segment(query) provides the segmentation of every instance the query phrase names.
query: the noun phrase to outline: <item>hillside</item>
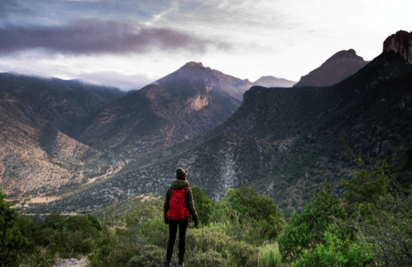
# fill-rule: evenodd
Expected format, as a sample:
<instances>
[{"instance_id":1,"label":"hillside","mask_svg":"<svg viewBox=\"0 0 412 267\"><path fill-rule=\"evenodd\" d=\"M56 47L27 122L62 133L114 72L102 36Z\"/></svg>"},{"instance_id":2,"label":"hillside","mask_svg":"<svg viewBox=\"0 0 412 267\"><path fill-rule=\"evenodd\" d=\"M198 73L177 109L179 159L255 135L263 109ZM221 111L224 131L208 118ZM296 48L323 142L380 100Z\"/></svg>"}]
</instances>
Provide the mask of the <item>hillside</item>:
<instances>
[{"instance_id":1,"label":"hillside","mask_svg":"<svg viewBox=\"0 0 412 267\"><path fill-rule=\"evenodd\" d=\"M103 206L112 199L122 200L129 189L135 194L150 192L162 194L172 179L174 170L179 166L189 169L189 180L192 185L199 185L210 198L217 202L224 194L226 189L243 185L255 184L259 193L267 195L288 215L293 211L299 211L312 194L313 190L326 180L336 185L342 177L349 177L350 161L339 151L345 151L345 146L339 141L340 137L353 151L355 155L361 154L367 164L372 165L380 157L386 156L390 162L399 163L403 159L397 159L412 142L410 111L412 107L412 67L401 54L391 50L384 52L349 78L332 86L321 87L268 88L254 87L245 93L242 105L227 121L192 142L193 146L187 148L183 154L166 157L151 165L126 169L113 178L53 204L59 210L72 210L85 211ZM97 198L94 205L88 199ZM340 193L342 188L335 188L336 193ZM39 209L48 209L44 206Z\"/></svg>"},{"instance_id":2,"label":"hillside","mask_svg":"<svg viewBox=\"0 0 412 267\"><path fill-rule=\"evenodd\" d=\"M178 70L165 77L106 106L81 127L85 130L75 136L77 140L101 149L110 149L124 158L131 159L137 159L146 157L148 153L159 151L201 135L225 121L237 110L241 103L242 94L253 84L205 67L200 63L189 62Z\"/></svg>"},{"instance_id":3,"label":"hillside","mask_svg":"<svg viewBox=\"0 0 412 267\"><path fill-rule=\"evenodd\" d=\"M7 93L0 91L0 185L7 197L14 197L27 196L56 189L62 186L86 182L88 178L105 172L111 161L110 157L74 140L60 131L46 126L41 126L30 119L40 116L11 96Z\"/></svg>"},{"instance_id":4,"label":"hillside","mask_svg":"<svg viewBox=\"0 0 412 267\"><path fill-rule=\"evenodd\" d=\"M309 86L329 86L337 83L351 76L368 63L368 61L364 61L362 57L358 56L352 48L348 50L343 50L336 53L331 57L324 62L321 66L312 71L308 74L301 77L300 81L294 85L294 87Z\"/></svg>"},{"instance_id":5,"label":"hillside","mask_svg":"<svg viewBox=\"0 0 412 267\"><path fill-rule=\"evenodd\" d=\"M67 81L54 78L50 79L39 78L13 74L7 73L0 73L0 90L9 94L23 104L29 107L37 114L41 117L40 121L37 117L37 122L43 125L47 125L69 135L80 122L102 108L106 105L126 94L116 88L107 87L84 84L78 81Z\"/></svg>"}]
</instances>

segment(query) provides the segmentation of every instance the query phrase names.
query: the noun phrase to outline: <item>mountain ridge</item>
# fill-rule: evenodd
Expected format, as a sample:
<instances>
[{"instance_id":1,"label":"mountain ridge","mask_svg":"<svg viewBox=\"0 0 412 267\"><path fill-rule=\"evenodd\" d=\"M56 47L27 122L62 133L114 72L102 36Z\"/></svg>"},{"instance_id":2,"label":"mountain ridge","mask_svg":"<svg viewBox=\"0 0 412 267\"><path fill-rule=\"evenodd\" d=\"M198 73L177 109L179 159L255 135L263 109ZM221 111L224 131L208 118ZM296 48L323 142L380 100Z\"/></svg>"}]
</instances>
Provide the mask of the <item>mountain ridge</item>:
<instances>
[{"instance_id":1,"label":"mountain ridge","mask_svg":"<svg viewBox=\"0 0 412 267\"><path fill-rule=\"evenodd\" d=\"M205 68L201 63L189 62L174 72L108 105L97 113L93 117L84 127L85 131L78 133L77 138L85 143L104 143L117 151L126 151L123 156L129 158L143 157L148 153L188 140L200 135L226 120L241 104L240 92L246 90L249 83L218 71Z\"/></svg>"},{"instance_id":2,"label":"mountain ridge","mask_svg":"<svg viewBox=\"0 0 412 267\"><path fill-rule=\"evenodd\" d=\"M337 186L341 178L350 179L351 161L340 152L346 149L341 140L353 151L354 155L361 155L368 166L372 166L380 157L385 157L390 165L412 142L412 119L409 114L412 109L412 66L399 54L392 51L383 52L352 76L331 86L318 87L310 86L287 88L269 88L254 86L245 93L242 105L227 121L197 139L193 146L169 158L159 158L152 164L123 170L116 176L94 187L56 202L55 207L62 211L73 211L84 212L110 204L105 200L115 198L117 202L127 198L129 188L135 194L151 192L161 195L170 182L177 167L182 167L189 170L188 180L192 186L200 186L205 194L216 202L223 196L227 189L245 185L254 185L258 193L269 196L288 217L295 211L299 212L315 190L325 181L331 183L335 194L342 193L342 188ZM88 195L101 196L97 201L85 201ZM107 189L109 185L116 188L116 194ZM37 210L47 209L43 206Z\"/></svg>"},{"instance_id":3,"label":"mountain ridge","mask_svg":"<svg viewBox=\"0 0 412 267\"><path fill-rule=\"evenodd\" d=\"M257 86L272 87L292 87L297 82L292 81L282 78L278 78L271 76L263 76L256 81L252 83Z\"/></svg>"},{"instance_id":4,"label":"mountain ridge","mask_svg":"<svg viewBox=\"0 0 412 267\"><path fill-rule=\"evenodd\" d=\"M343 50L336 53L326 60L322 65L308 73L308 74L301 77L300 81L292 87L307 86L329 86L337 83L351 76L368 63L368 61L364 61L362 57L358 56L353 48L348 50Z\"/></svg>"}]
</instances>

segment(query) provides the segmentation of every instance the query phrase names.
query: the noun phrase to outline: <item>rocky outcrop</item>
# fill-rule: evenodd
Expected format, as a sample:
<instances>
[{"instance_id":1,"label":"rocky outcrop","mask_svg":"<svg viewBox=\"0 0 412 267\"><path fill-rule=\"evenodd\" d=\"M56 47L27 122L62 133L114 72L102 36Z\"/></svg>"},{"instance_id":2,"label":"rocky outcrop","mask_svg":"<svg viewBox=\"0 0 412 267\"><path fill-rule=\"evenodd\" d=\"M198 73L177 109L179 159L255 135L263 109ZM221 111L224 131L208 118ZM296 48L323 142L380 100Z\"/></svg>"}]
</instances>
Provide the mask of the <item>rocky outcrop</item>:
<instances>
[{"instance_id":1,"label":"rocky outcrop","mask_svg":"<svg viewBox=\"0 0 412 267\"><path fill-rule=\"evenodd\" d=\"M412 64L412 32L409 33L401 30L390 36L384 41L383 46L383 50L384 52L388 52L393 51L393 52L401 54L404 58L404 59L408 61L409 64Z\"/></svg>"},{"instance_id":2,"label":"rocky outcrop","mask_svg":"<svg viewBox=\"0 0 412 267\"><path fill-rule=\"evenodd\" d=\"M301 77L300 81L292 87L311 86L329 86L337 83L349 77L355 73L364 66L370 62L364 61L362 57L358 56L353 49L339 51L327 60L319 67L308 74Z\"/></svg>"}]
</instances>

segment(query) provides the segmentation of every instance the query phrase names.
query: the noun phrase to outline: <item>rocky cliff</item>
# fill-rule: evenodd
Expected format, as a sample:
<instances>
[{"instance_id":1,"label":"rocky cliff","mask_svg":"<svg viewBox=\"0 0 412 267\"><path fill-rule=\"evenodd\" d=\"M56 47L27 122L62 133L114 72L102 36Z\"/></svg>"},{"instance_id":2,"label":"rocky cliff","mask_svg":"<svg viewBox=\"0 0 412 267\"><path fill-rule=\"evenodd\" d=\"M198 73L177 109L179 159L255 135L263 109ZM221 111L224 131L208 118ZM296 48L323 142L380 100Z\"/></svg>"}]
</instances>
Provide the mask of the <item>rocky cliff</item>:
<instances>
[{"instance_id":1,"label":"rocky cliff","mask_svg":"<svg viewBox=\"0 0 412 267\"><path fill-rule=\"evenodd\" d=\"M387 52L391 51L399 54L403 56L405 60L409 62L409 64L412 64L412 32L409 33L401 30L390 36L384 41L383 48L383 52Z\"/></svg>"}]
</instances>

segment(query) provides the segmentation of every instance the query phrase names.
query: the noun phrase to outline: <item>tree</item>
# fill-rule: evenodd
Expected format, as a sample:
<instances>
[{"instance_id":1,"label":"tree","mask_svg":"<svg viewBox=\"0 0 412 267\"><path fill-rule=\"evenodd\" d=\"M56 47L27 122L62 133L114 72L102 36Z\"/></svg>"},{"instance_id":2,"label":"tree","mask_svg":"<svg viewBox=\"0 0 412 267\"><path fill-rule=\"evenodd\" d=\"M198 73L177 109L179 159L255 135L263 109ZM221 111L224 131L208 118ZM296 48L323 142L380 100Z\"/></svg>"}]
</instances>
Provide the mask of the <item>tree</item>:
<instances>
[{"instance_id":1,"label":"tree","mask_svg":"<svg viewBox=\"0 0 412 267\"><path fill-rule=\"evenodd\" d=\"M19 266L26 252L32 248L32 244L30 240L22 234L19 226L19 222L18 213L14 210L9 208L9 203L5 203L4 196L0 189L0 262L1 266Z\"/></svg>"},{"instance_id":2,"label":"tree","mask_svg":"<svg viewBox=\"0 0 412 267\"><path fill-rule=\"evenodd\" d=\"M216 206L216 204L210 199L207 196L198 186L194 186L193 188L192 186L192 191L194 200L195 208L199 218L200 223L204 225L208 225L211 220L211 216Z\"/></svg>"},{"instance_id":3,"label":"tree","mask_svg":"<svg viewBox=\"0 0 412 267\"><path fill-rule=\"evenodd\" d=\"M254 226L259 229L262 238L271 239L275 239L283 229L285 223L283 214L278 209L274 201L267 196L263 195L258 195L254 186L250 186L246 187L241 187L238 189L228 189L226 192L226 196L227 202L232 209L236 211L241 215L240 222L244 220L251 220L254 222Z\"/></svg>"},{"instance_id":4,"label":"tree","mask_svg":"<svg viewBox=\"0 0 412 267\"><path fill-rule=\"evenodd\" d=\"M277 239L279 246L279 250L282 256L282 262L292 262L297 260L304 252L306 249L311 254L318 244L325 243L325 232L329 225L333 223L335 219L341 219L345 221L347 216L343 208L339 206L340 200L332 194L330 184L324 183L320 189L315 192L314 196L311 200L311 204L306 204L301 214L293 213L293 214L283 232ZM345 227L339 229L336 234L340 239L345 240L345 239L354 240L355 236L354 232L351 228Z\"/></svg>"}]
</instances>

